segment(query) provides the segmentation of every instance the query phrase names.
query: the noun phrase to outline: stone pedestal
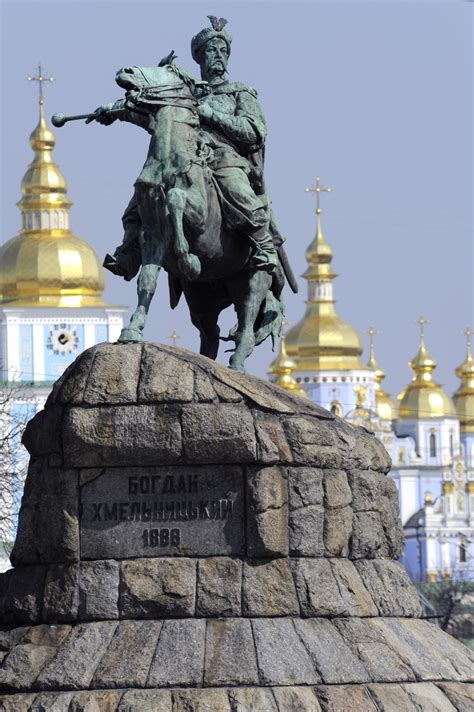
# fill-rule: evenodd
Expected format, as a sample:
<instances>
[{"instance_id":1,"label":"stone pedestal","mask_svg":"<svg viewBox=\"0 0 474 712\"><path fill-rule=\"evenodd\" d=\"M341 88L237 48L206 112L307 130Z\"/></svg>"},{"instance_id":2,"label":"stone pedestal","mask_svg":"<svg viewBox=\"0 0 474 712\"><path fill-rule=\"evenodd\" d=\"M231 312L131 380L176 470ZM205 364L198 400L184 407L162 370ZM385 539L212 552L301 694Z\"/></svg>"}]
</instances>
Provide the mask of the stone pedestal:
<instances>
[{"instance_id":1,"label":"stone pedestal","mask_svg":"<svg viewBox=\"0 0 474 712\"><path fill-rule=\"evenodd\" d=\"M349 710L472 710L472 656L466 648L432 624L420 619L418 597L398 559L403 547L395 486L387 474L391 463L382 445L367 431L353 427L319 407L263 381L236 373L182 349L148 344L100 345L83 353L56 384L44 410L29 422L24 438L31 458L12 559L13 569L0 577L2 628L0 635L0 710L233 711Z\"/></svg>"}]
</instances>

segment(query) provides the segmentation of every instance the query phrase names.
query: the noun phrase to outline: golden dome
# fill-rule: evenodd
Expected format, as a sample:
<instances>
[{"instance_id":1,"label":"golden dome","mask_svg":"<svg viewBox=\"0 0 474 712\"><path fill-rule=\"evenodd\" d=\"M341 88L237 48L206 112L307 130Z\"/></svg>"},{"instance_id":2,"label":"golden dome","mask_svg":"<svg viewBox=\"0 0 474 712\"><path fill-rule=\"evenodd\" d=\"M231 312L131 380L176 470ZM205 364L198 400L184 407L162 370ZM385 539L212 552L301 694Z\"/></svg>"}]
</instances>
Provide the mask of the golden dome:
<instances>
[{"instance_id":1,"label":"golden dome","mask_svg":"<svg viewBox=\"0 0 474 712\"><path fill-rule=\"evenodd\" d=\"M434 502L432 494L430 490L426 490L424 494L424 503L425 507L426 505L430 506L433 505Z\"/></svg>"},{"instance_id":2,"label":"golden dome","mask_svg":"<svg viewBox=\"0 0 474 712\"><path fill-rule=\"evenodd\" d=\"M392 421L395 416L395 407L389 394L383 390L381 384L385 377L385 373L380 367L375 359L374 346L374 336L377 332L371 326L368 331L370 338L370 352L367 366L374 370L375 390L375 395L376 413L380 420Z\"/></svg>"},{"instance_id":3,"label":"golden dome","mask_svg":"<svg viewBox=\"0 0 474 712\"><path fill-rule=\"evenodd\" d=\"M308 299L306 303L306 312L303 318L289 330L286 336L287 353L294 359L297 371L324 370L347 370L365 368L360 361L362 350L361 341L356 331L348 324L340 318L335 309L332 288L332 282L336 276L331 267L332 251L322 234L320 218L321 210L318 202L316 211L317 221L316 235L306 252L308 267L303 276L308 282ZM317 178L317 188L313 190L319 197L320 187Z\"/></svg>"},{"instance_id":4,"label":"golden dome","mask_svg":"<svg viewBox=\"0 0 474 712\"><path fill-rule=\"evenodd\" d=\"M469 328L465 330L466 340L466 359L456 368L455 373L461 381L459 388L453 395L456 411L460 421L460 431L464 433L469 432L474 432L474 360L471 351L471 340L472 332Z\"/></svg>"},{"instance_id":5,"label":"golden dome","mask_svg":"<svg viewBox=\"0 0 474 712\"><path fill-rule=\"evenodd\" d=\"M423 326L428 322L421 317L418 322L420 326L420 345L417 354L408 364L414 373L412 380L398 396L398 419L423 419L447 417L456 417L454 405L452 401L440 385L433 381L432 373L436 366L436 362L426 351Z\"/></svg>"},{"instance_id":6,"label":"golden dome","mask_svg":"<svg viewBox=\"0 0 474 712\"><path fill-rule=\"evenodd\" d=\"M55 144L55 136L46 123L44 116L43 101L40 100L39 122L29 138L35 155L24 176L21 186L22 196L18 204L22 214L22 228L19 235L10 240L0 248L0 303L18 306L103 306L102 293L105 286L104 271L93 249L83 240L73 235L69 229L69 209L72 204L67 195L67 186L64 177L52 157L52 150Z\"/></svg>"},{"instance_id":7,"label":"golden dome","mask_svg":"<svg viewBox=\"0 0 474 712\"><path fill-rule=\"evenodd\" d=\"M291 373L295 370L296 364L288 356L285 344L285 336L282 334L280 342L280 349L277 357L270 365L268 373L273 377L272 382L288 391L301 396L307 397L306 392L298 384L293 377Z\"/></svg>"}]
</instances>

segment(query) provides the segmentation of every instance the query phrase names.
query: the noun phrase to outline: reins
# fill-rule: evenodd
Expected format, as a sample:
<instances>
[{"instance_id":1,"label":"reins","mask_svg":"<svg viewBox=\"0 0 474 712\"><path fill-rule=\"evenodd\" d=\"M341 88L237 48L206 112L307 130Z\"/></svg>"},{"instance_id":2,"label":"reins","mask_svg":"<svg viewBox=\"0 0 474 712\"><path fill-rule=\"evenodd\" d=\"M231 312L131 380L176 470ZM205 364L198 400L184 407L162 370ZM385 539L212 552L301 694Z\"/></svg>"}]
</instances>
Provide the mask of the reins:
<instances>
[{"instance_id":1,"label":"reins","mask_svg":"<svg viewBox=\"0 0 474 712\"><path fill-rule=\"evenodd\" d=\"M137 91L131 92L127 98L127 102L137 105L155 107L163 107L168 106L187 109L197 114L196 106L198 102L191 96L176 95L162 96L163 93L172 89L177 89L176 85L163 85L159 89L152 87L146 88L142 88Z\"/></svg>"}]
</instances>

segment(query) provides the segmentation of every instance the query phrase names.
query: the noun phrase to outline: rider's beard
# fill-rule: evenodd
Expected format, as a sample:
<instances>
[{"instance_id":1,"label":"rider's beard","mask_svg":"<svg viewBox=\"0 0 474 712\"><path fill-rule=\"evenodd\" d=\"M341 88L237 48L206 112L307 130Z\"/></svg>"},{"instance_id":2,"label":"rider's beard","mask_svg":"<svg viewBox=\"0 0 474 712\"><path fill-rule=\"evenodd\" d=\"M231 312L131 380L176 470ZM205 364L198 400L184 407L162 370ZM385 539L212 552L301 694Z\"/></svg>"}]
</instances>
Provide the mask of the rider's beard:
<instances>
[{"instance_id":1,"label":"rider's beard","mask_svg":"<svg viewBox=\"0 0 474 712\"><path fill-rule=\"evenodd\" d=\"M206 69L206 74L210 80L211 78L222 77L226 72L226 67L223 61L219 59L215 59L217 60L212 61Z\"/></svg>"}]
</instances>

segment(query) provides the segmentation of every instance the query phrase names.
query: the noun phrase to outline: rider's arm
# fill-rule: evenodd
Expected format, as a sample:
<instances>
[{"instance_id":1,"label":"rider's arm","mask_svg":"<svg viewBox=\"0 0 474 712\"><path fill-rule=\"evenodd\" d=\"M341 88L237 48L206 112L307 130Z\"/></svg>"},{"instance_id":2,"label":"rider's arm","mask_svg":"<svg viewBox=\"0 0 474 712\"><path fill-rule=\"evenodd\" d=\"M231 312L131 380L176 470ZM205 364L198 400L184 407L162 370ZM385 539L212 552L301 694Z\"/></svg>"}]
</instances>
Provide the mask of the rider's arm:
<instances>
[{"instance_id":1,"label":"rider's arm","mask_svg":"<svg viewBox=\"0 0 474 712\"><path fill-rule=\"evenodd\" d=\"M227 114L212 108L212 114L205 122L219 129L229 138L233 141L241 145L244 150L257 150L263 146L267 131L265 121L261 110L255 95L252 91L240 91L235 94L236 100L236 110L234 115Z\"/></svg>"},{"instance_id":2,"label":"rider's arm","mask_svg":"<svg viewBox=\"0 0 474 712\"><path fill-rule=\"evenodd\" d=\"M110 109L109 110L113 116L121 121L125 121L139 126L148 130L149 122L149 117L130 109L130 105L125 98L122 98L109 105Z\"/></svg>"},{"instance_id":3,"label":"rider's arm","mask_svg":"<svg viewBox=\"0 0 474 712\"><path fill-rule=\"evenodd\" d=\"M111 124L117 119L135 124L143 128L148 129L149 123L149 117L129 109L131 108L126 99L122 98L99 107L95 112L95 120L99 123L107 125Z\"/></svg>"}]
</instances>

